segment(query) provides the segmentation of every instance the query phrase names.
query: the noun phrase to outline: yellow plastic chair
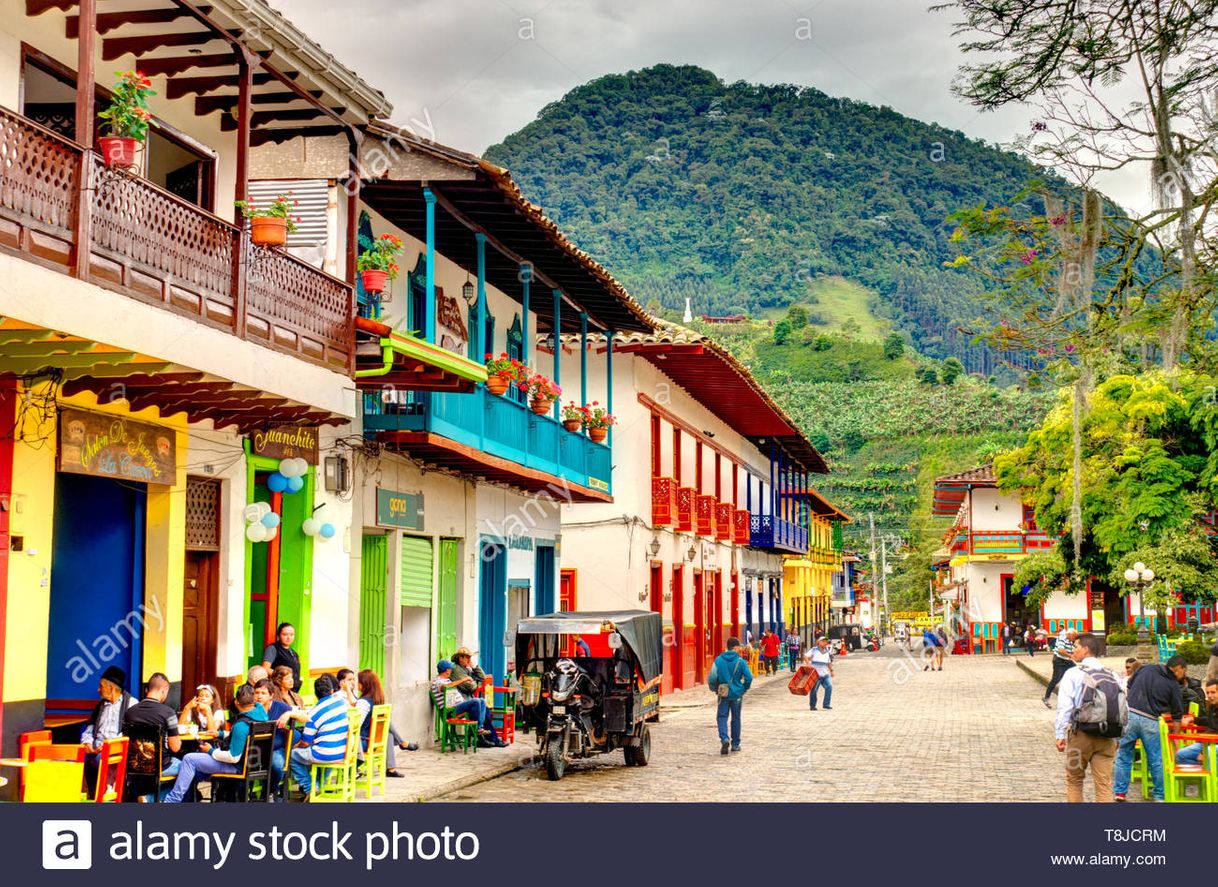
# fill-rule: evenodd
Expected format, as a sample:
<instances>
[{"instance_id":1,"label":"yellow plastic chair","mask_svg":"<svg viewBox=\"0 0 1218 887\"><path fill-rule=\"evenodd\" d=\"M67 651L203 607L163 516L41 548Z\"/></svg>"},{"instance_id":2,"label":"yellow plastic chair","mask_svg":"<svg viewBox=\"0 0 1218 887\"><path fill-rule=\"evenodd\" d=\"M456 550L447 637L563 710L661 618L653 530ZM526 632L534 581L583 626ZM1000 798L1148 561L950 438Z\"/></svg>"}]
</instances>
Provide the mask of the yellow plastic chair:
<instances>
[{"instance_id":1,"label":"yellow plastic chair","mask_svg":"<svg viewBox=\"0 0 1218 887\"><path fill-rule=\"evenodd\" d=\"M23 798L24 802L43 803L79 803L87 799L82 790L84 775L84 762L46 759L30 761L23 770L24 783Z\"/></svg>"},{"instance_id":2,"label":"yellow plastic chair","mask_svg":"<svg viewBox=\"0 0 1218 887\"><path fill-rule=\"evenodd\" d=\"M360 745L360 729L362 717L358 709L352 708L347 711L348 730L344 756L342 760L330 763L315 763L311 765L311 779L312 783L309 798L310 802L352 802L355 798L357 764Z\"/></svg>"},{"instance_id":3,"label":"yellow plastic chair","mask_svg":"<svg viewBox=\"0 0 1218 887\"><path fill-rule=\"evenodd\" d=\"M369 714L370 723L367 748L364 753L364 764L365 768L364 789L368 798L372 797L374 786L380 788L380 794L384 795L386 790L387 750L391 712L391 704L373 705Z\"/></svg>"}]
</instances>

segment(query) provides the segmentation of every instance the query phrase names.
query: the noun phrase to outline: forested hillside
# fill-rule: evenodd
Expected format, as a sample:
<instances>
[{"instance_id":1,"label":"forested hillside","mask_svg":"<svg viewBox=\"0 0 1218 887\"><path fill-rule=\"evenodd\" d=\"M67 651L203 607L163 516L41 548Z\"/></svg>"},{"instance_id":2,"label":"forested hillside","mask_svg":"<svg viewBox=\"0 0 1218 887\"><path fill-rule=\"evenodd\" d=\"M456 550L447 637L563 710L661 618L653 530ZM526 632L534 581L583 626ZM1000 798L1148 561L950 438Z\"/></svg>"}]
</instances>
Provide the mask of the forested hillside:
<instances>
[{"instance_id":1,"label":"forested hillside","mask_svg":"<svg viewBox=\"0 0 1218 887\"><path fill-rule=\"evenodd\" d=\"M963 206L1008 201L1037 174L1021 157L885 108L830 96L808 87L723 82L709 71L690 66L660 66L596 79L544 108L533 123L487 150L488 160L510 167L524 191L644 301L679 310L688 296L696 314L748 313L755 317L799 301L809 306L813 321L831 324L848 304L818 306L827 279L839 278L857 286L849 298L872 300L861 308L895 324L917 350L933 357L958 356L969 372L993 373L993 353L957 331L979 315L977 279L942 268L954 255L945 218Z\"/></svg>"}]
</instances>

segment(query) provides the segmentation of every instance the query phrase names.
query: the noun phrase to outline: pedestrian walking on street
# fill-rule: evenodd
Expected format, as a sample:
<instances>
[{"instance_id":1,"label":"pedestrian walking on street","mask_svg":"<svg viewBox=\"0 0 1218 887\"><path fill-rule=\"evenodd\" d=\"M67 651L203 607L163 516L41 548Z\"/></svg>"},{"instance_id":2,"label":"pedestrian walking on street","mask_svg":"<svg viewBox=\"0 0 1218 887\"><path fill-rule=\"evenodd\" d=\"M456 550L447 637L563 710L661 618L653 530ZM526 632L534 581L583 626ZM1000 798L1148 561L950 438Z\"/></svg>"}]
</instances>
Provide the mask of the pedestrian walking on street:
<instances>
[{"instance_id":1,"label":"pedestrian walking on street","mask_svg":"<svg viewBox=\"0 0 1218 887\"><path fill-rule=\"evenodd\" d=\"M764 670L766 674L775 674L778 669L781 641L776 632L767 630L763 636L760 643L765 666Z\"/></svg>"},{"instance_id":2,"label":"pedestrian walking on street","mask_svg":"<svg viewBox=\"0 0 1218 887\"><path fill-rule=\"evenodd\" d=\"M1084 777L1090 768L1096 802L1112 802L1114 798L1114 763L1117 752L1118 741L1127 720L1132 714L1127 712L1125 695L1115 674L1104 667L1098 658L1099 642L1095 635L1085 632L1074 639L1071 659L1077 666L1066 671L1060 683L1055 724L1056 745L1059 752L1065 753L1066 793L1068 802L1082 802Z\"/></svg>"},{"instance_id":3,"label":"pedestrian walking on street","mask_svg":"<svg viewBox=\"0 0 1218 887\"><path fill-rule=\"evenodd\" d=\"M1036 632L1030 623L1026 628L1023 636L1026 650L1030 658L1034 656L1034 652L1036 641Z\"/></svg>"},{"instance_id":4,"label":"pedestrian walking on street","mask_svg":"<svg viewBox=\"0 0 1218 887\"><path fill-rule=\"evenodd\" d=\"M1117 753L1114 789L1116 801L1124 801L1131 779L1135 745L1140 740L1153 787L1153 796L1156 801L1164 801L1164 781L1161 744L1159 734L1159 718L1163 715L1170 715L1174 721L1179 721L1185 713L1181 689L1177 675L1178 670L1188 670L1183 656L1175 655L1170 658L1166 664L1148 663L1137 669L1128 680L1128 698L1129 720Z\"/></svg>"},{"instance_id":5,"label":"pedestrian walking on street","mask_svg":"<svg viewBox=\"0 0 1218 887\"><path fill-rule=\"evenodd\" d=\"M832 655L827 636L822 636L817 639L817 644L808 652L807 657L809 664L817 671L817 681L809 693L810 710L817 711L817 694L818 688L824 688L823 709L827 710L831 709L833 667L832 666Z\"/></svg>"},{"instance_id":6,"label":"pedestrian walking on street","mask_svg":"<svg viewBox=\"0 0 1218 887\"><path fill-rule=\"evenodd\" d=\"M1013 624L1004 623L1002 629L1002 638L1003 656L1009 655L1010 649L1012 645L1014 632L1014 628Z\"/></svg>"},{"instance_id":7,"label":"pedestrian walking on street","mask_svg":"<svg viewBox=\"0 0 1218 887\"><path fill-rule=\"evenodd\" d=\"M1052 676L1046 688L1042 701L1047 708L1052 708L1050 697L1057 688L1066 672L1074 666L1073 651L1078 632L1072 628L1064 628L1058 635L1051 660L1052 664Z\"/></svg>"},{"instance_id":8,"label":"pedestrian walking on street","mask_svg":"<svg viewBox=\"0 0 1218 887\"><path fill-rule=\"evenodd\" d=\"M940 627L936 632L936 638L938 642L935 651L935 660L938 671L942 671L948 646L948 637L944 628Z\"/></svg>"},{"instance_id":9,"label":"pedestrian walking on street","mask_svg":"<svg viewBox=\"0 0 1218 887\"><path fill-rule=\"evenodd\" d=\"M786 640L790 670L794 672L798 666L801 641L799 634L792 627L788 632Z\"/></svg>"},{"instance_id":10,"label":"pedestrian walking on street","mask_svg":"<svg viewBox=\"0 0 1218 887\"><path fill-rule=\"evenodd\" d=\"M725 651L716 657L707 678L707 686L718 697L717 714L717 726L723 755L740 750L742 705L743 698L751 686L752 674L747 664L736 651L741 642L735 637L729 637Z\"/></svg>"},{"instance_id":11,"label":"pedestrian walking on street","mask_svg":"<svg viewBox=\"0 0 1218 887\"><path fill-rule=\"evenodd\" d=\"M936 659L936 650L939 642L937 636L929 627L923 630L923 643L922 656L924 663L924 671L931 670Z\"/></svg>"}]
</instances>

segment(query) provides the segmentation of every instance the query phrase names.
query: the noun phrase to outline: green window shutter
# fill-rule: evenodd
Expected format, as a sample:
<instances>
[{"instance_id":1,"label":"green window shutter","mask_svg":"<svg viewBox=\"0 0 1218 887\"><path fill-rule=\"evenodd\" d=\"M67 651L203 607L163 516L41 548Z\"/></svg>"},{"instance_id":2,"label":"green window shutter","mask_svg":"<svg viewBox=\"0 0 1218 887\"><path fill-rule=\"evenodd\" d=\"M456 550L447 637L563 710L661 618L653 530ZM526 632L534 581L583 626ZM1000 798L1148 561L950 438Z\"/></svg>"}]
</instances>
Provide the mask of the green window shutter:
<instances>
[{"instance_id":1,"label":"green window shutter","mask_svg":"<svg viewBox=\"0 0 1218 887\"><path fill-rule=\"evenodd\" d=\"M405 606L432 607L433 570L433 550L432 541L428 538L403 535L401 547L402 551L400 594L400 605Z\"/></svg>"}]
</instances>

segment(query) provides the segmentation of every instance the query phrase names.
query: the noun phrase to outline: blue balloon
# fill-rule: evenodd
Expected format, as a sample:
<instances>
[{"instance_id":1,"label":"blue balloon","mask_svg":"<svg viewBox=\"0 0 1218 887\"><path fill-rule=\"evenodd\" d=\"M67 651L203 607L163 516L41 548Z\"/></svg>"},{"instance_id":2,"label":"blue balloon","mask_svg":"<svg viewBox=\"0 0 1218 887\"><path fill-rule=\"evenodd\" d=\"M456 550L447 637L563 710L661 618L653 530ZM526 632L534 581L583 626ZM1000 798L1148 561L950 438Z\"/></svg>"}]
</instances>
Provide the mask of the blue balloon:
<instances>
[{"instance_id":1,"label":"blue balloon","mask_svg":"<svg viewBox=\"0 0 1218 887\"><path fill-rule=\"evenodd\" d=\"M280 515L274 512L268 512L261 520L262 525L270 529L272 529L280 525L281 521Z\"/></svg>"},{"instance_id":2,"label":"blue balloon","mask_svg":"<svg viewBox=\"0 0 1218 887\"><path fill-rule=\"evenodd\" d=\"M268 490L274 493L282 493L288 488L288 479L277 471L270 474L266 483Z\"/></svg>"},{"instance_id":3,"label":"blue balloon","mask_svg":"<svg viewBox=\"0 0 1218 887\"><path fill-rule=\"evenodd\" d=\"M303 489L304 483L304 479L299 476L294 476L286 479L287 487L287 492L292 493L296 493Z\"/></svg>"},{"instance_id":4,"label":"blue balloon","mask_svg":"<svg viewBox=\"0 0 1218 887\"><path fill-rule=\"evenodd\" d=\"M322 537L328 539L333 537L336 533L336 529L332 523L324 523L320 528L319 533Z\"/></svg>"}]
</instances>

